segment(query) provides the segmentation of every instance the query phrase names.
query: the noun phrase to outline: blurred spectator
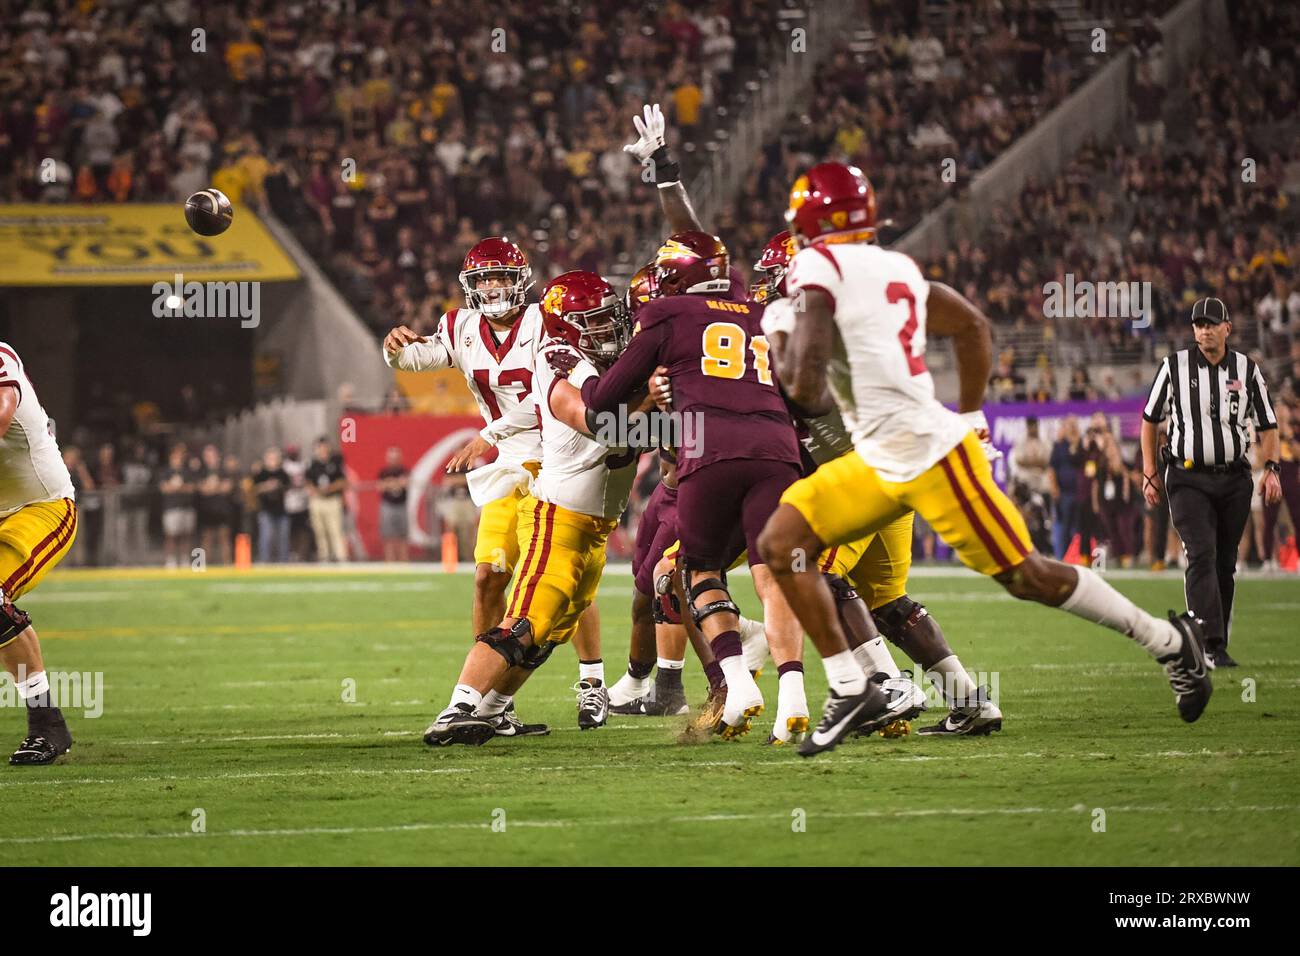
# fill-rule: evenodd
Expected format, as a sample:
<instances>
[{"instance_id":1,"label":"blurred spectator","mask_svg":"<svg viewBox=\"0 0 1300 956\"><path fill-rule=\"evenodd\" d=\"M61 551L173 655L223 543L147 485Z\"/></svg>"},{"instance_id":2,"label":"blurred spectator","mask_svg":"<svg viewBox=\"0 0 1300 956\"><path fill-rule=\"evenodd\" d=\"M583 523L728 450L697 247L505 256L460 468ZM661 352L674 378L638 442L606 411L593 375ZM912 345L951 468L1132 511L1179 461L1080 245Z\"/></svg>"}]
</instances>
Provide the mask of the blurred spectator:
<instances>
[{"instance_id":1,"label":"blurred spectator","mask_svg":"<svg viewBox=\"0 0 1300 956\"><path fill-rule=\"evenodd\" d=\"M1025 421L1025 434L1013 445L1009 458L1012 477L1025 485L1030 492L1050 497L1050 471L1052 448L1040 437L1038 418L1030 416Z\"/></svg>"},{"instance_id":2,"label":"blurred spectator","mask_svg":"<svg viewBox=\"0 0 1300 956\"><path fill-rule=\"evenodd\" d=\"M313 459L306 471L306 483L310 495L309 510L311 523L316 543L318 561L345 561L347 557L343 523L343 493L347 486L341 453L333 452L327 438L322 437L316 441Z\"/></svg>"},{"instance_id":3,"label":"blurred spectator","mask_svg":"<svg viewBox=\"0 0 1300 956\"><path fill-rule=\"evenodd\" d=\"M384 561L405 561L409 559L407 504L408 490L408 472L403 463L401 448L391 447L387 450L385 467L378 474L381 492L380 507L380 535L383 543Z\"/></svg>"},{"instance_id":4,"label":"blurred spectator","mask_svg":"<svg viewBox=\"0 0 1300 956\"><path fill-rule=\"evenodd\" d=\"M196 484L196 512L200 541L208 563L228 565L232 563L232 539L230 533L230 494L232 489L230 479L223 471L220 452L215 445L209 444L204 447Z\"/></svg>"},{"instance_id":5,"label":"blurred spectator","mask_svg":"<svg viewBox=\"0 0 1300 956\"><path fill-rule=\"evenodd\" d=\"M295 561L308 561L316 549L309 513L309 492L307 486L307 463L303 460L299 445L290 442L284 449L282 466L289 477L289 486L285 493L285 510L289 521L290 551Z\"/></svg>"},{"instance_id":6,"label":"blurred spectator","mask_svg":"<svg viewBox=\"0 0 1300 956\"><path fill-rule=\"evenodd\" d=\"M161 473L158 486L162 494L162 519L165 561L167 568L175 568L189 560L196 520L194 505L194 486L196 477L190 468L187 459L187 450L183 444L174 445L169 453L167 463Z\"/></svg>"},{"instance_id":7,"label":"blurred spectator","mask_svg":"<svg viewBox=\"0 0 1300 956\"><path fill-rule=\"evenodd\" d=\"M1079 499L1080 483L1079 479L1082 461L1079 437L1078 420L1073 416L1069 416L1062 422L1050 457L1051 481L1051 494L1055 504L1055 515L1052 524L1052 545L1057 559L1063 559L1080 526Z\"/></svg>"},{"instance_id":8,"label":"blurred spectator","mask_svg":"<svg viewBox=\"0 0 1300 956\"><path fill-rule=\"evenodd\" d=\"M289 521L285 509L285 494L290 484L289 475L283 470L281 452L274 447L265 451L261 464L252 472L253 486L257 501L257 520L258 558L261 563L286 562L289 556Z\"/></svg>"}]
</instances>

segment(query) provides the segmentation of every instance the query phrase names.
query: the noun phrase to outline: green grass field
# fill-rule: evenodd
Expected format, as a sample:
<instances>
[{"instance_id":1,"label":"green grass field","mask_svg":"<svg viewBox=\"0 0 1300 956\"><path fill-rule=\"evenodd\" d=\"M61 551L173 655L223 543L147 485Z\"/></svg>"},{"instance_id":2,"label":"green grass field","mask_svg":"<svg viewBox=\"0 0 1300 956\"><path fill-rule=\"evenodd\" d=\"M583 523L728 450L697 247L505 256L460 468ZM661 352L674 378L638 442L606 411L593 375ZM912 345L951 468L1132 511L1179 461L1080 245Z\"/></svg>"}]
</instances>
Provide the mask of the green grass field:
<instances>
[{"instance_id":1,"label":"green grass field","mask_svg":"<svg viewBox=\"0 0 1300 956\"><path fill-rule=\"evenodd\" d=\"M94 720L69 712L76 747L53 768L0 768L0 790L12 811L0 818L5 861L73 865L374 865L577 864L1240 865L1300 863L1300 580L1240 581L1233 651L1242 667L1217 673L1215 698L1199 724L1182 724L1161 671L1133 643L1070 617L1006 599L993 585L964 574L914 577L911 592L930 606L969 669L998 673L1004 732L980 740L861 739L816 760L765 747L766 722L739 743L677 744L675 720L618 718L599 731L579 733L570 688L578 672L572 652L559 651L518 698L523 717L553 724L551 737L431 750L419 735L445 701L470 639L470 577L423 573L214 572L61 572L24 601L42 636L49 670L104 673L103 715ZM625 666L630 575L610 573L599 597L610 682ZM1151 610L1182 605L1179 577L1122 579L1117 586ZM0 710L6 748L24 735L20 709ZM825 688L816 658L807 669L815 717ZM692 661L686 676L693 703L703 696L703 676ZM767 672L761 682L773 708L776 676ZM741 577L737 596L752 610L753 592ZM1253 703L1242 699L1247 678L1255 682ZM1105 811L1105 832L1095 832L1097 807ZM347 681L355 681L355 703L344 702Z\"/></svg>"}]
</instances>

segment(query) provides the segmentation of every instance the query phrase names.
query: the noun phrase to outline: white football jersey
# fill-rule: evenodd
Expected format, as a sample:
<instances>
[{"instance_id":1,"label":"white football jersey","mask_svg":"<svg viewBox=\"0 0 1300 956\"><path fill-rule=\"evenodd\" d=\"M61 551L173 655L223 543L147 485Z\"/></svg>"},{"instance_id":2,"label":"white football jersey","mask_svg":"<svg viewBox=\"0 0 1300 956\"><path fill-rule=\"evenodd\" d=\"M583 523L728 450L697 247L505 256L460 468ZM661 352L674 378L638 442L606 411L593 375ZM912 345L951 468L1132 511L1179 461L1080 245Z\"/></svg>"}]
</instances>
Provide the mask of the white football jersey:
<instances>
[{"instance_id":1,"label":"white football jersey","mask_svg":"<svg viewBox=\"0 0 1300 956\"><path fill-rule=\"evenodd\" d=\"M541 421L543 467L530 488L534 497L575 512L601 518L618 518L626 508L637 471L639 451L609 447L559 421L551 411L549 397L556 382L565 378L550 366L548 357L556 352L568 352L578 363L566 379L577 389L589 378L598 375L597 370L568 344L550 339L538 353L533 376L534 397Z\"/></svg>"},{"instance_id":2,"label":"white football jersey","mask_svg":"<svg viewBox=\"0 0 1300 956\"><path fill-rule=\"evenodd\" d=\"M441 317L435 333L426 342L408 345L394 355L384 352L385 362L391 367L409 371L425 371L452 367L461 371L478 404L484 421L491 424L517 408L531 394L534 363L544 333L539 304L528 305L508 334L499 343L486 317L478 310L454 309ZM541 460L541 435L535 427L512 435L498 443L498 463L513 464Z\"/></svg>"},{"instance_id":3,"label":"white football jersey","mask_svg":"<svg viewBox=\"0 0 1300 956\"><path fill-rule=\"evenodd\" d=\"M803 290L820 289L832 298L839 335L828 371L828 383L858 452L886 481L909 481L930 468L962 440L971 427L957 414L944 406L935 398L933 378L925 366L927 282L912 258L870 243L828 245L818 244L800 250L792 260L786 275L788 294L793 300Z\"/></svg>"},{"instance_id":4,"label":"white football jersey","mask_svg":"<svg viewBox=\"0 0 1300 956\"><path fill-rule=\"evenodd\" d=\"M0 343L0 386L17 390L18 404L8 429L0 439L0 517L8 516L28 504L74 497L73 485L53 435L49 417L42 406L15 350L5 343Z\"/></svg>"}]
</instances>

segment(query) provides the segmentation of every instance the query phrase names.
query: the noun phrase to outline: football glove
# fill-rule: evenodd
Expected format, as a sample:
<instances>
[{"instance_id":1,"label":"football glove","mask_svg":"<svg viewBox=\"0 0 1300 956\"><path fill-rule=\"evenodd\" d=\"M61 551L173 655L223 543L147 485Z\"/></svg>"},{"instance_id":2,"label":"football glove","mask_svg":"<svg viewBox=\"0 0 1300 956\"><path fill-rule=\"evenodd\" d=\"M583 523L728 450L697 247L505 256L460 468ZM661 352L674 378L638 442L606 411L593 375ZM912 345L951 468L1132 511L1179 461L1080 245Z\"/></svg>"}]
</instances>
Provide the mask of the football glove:
<instances>
[{"instance_id":1,"label":"football glove","mask_svg":"<svg viewBox=\"0 0 1300 956\"><path fill-rule=\"evenodd\" d=\"M659 186L669 186L680 180L680 167L670 156L665 144L665 120L658 103L644 106L642 116L633 116L633 123L638 135L637 141L624 145L624 150L636 158L643 166L648 162L654 162L654 182Z\"/></svg>"},{"instance_id":2,"label":"football glove","mask_svg":"<svg viewBox=\"0 0 1300 956\"><path fill-rule=\"evenodd\" d=\"M970 412L962 413L960 417L970 425L974 431L988 460L994 462L1003 457L1002 452L993 444L985 415L982 409Z\"/></svg>"}]
</instances>

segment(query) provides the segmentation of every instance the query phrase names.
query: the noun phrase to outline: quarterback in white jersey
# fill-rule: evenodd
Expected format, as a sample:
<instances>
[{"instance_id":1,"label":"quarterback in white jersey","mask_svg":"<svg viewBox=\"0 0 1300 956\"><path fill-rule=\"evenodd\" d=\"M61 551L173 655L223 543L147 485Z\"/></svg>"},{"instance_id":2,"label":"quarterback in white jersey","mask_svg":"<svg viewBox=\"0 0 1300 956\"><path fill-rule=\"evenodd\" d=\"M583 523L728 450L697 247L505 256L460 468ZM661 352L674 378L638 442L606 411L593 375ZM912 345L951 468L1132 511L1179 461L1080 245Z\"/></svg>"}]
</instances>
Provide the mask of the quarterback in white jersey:
<instances>
[{"instance_id":1,"label":"quarterback in white jersey","mask_svg":"<svg viewBox=\"0 0 1300 956\"><path fill-rule=\"evenodd\" d=\"M73 485L54 438L51 423L14 347L0 342L0 658L26 704L28 735L9 760L13 765L39 765L51 763L71 748L72 738L61 712L52 699L39 641L29 616L14 603L38 584L71 548L78 527Z\"/></svg>"},{"instance_id":2,"label":"quarterback in white jersey","mask_svg":"<svg viewBox=\"0 0 1300 956\"><path fill-rule=\"evenodd\" d=\"M426 744L483 743L493 736L490 720L555 648L572 638L581 615L593 603L604 568L606 542L627 505L640 451L608 447L589 436L579 385L617 358L631 335L624 306L609 284L592 272L569 272L550 282L541 302L548 336L533 368L533 397L542 432L544 465L519 509L520 565L510 587L501 624L477 637L448 705L425 733ZM602 662L584 660L578 686L580 729L603 726L609 711ZM522 416L519 412L497 429L498 438L520 425Z\"/></svg>"},{"instance_id":3,"label":"quarterback in white jersey","mask_svg":"<svg viewBox=\"0 0 1300 956\"><path fill-rule=\"evenodd\" d=\"M821 415L838 403L850 428L855 448L787 488L759 543L789 602L810 634L842 634L830 592L821 575L801 573L792 556L813 553L878 531L909 509L918 513L969 567L994 578L1014 596L1062 609L1130 636L1163 665L1184 721L1196 721L1210 697L1200 625L1189 613L1161 620L1138 608L1090 570L1056 562L1034 552L1023 518L995 482L979 433L987 434L980 411L992 361L992 336L987 318L951 288L926 281L908 257L875 248L876 206L874 191L859 169L838 163L821 163L797 179L786 218L803 246L786 277L789 298L773 307L784 310L785 349L775 363L790 400L809 416ZM854 725L864 673L846 661L843 668L826 663L832 691L822 721L800 751L810 755L835 746ZM926 330L955 339L962 417L938 404L925 360Z\"/></svg>"}]
</instances>

